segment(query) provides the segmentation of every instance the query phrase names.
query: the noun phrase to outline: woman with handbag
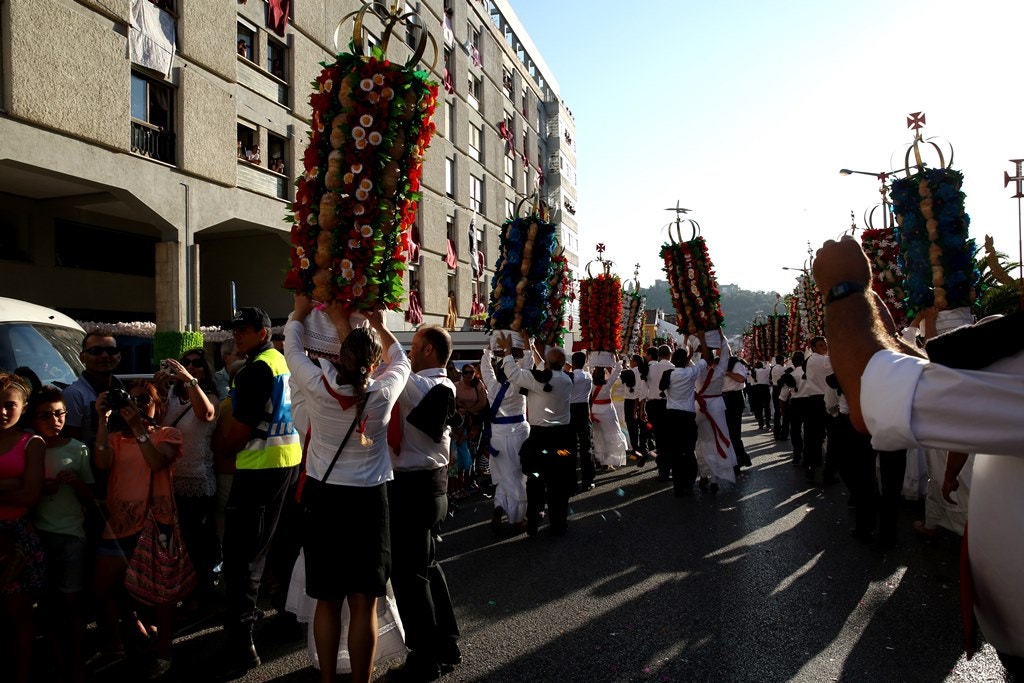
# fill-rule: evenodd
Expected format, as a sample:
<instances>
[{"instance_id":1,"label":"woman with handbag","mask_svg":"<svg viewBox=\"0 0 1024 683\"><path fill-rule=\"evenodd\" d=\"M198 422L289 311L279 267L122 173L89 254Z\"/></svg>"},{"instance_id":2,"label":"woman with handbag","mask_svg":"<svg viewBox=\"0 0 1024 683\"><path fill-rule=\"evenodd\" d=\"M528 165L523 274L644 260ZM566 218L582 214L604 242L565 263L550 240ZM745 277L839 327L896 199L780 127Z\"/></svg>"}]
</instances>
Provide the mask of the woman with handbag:
<instances>
[{"instance_id":1,"label":"woman with handbag","mask_svg":"<svg viewBox=\"0 0 1024 683\"><path fill-rule=\"evenodd\" d=\"M32 609L33 593L43 588L43 547L30 521L30 510L38 500L44 483L45 446L43 439L20 427L30 393L28 381L17 375L0 372L0 605L13 625L14 636L12 640L13 664L5 661L0 667L0 671L13 667L13 677L8 673L0 679L26 683L30 680L31 654L34 634Z\"/></svg>"},{"instance_id":2,"label":"woman with handbag","mask_svg":"<svg viewBox=\"0 0 1024 683\"><path fill-rule=\"evenodd\" d=\"M214 591L214 568L220 560L220 546L215 523L217 482L211 438L216 425L218 400L210 366L202 348L185 351L180 360L166 359L166 369L157 372L157 382L171 380L171 387L167 395L168 404L161 423L180 430L183 442L181 458L174 465L173 488L181 537L198 577L197 592L190 603L198 607Z\"/></svg>"},{"instance_id":3,"label":"woman with handbag","mask_svg":"<svg viewBox=\"0 0 1024 683\"><path fill-rule=\"evenodd\" d=\"M336 302L327 306L327 313L337 330L341 343L337 362L310 359L304 352L304 321L312 310L313 302L304 295L295 295L295 309L285 327L285 355L292 375L291 382L310 428L303 485L305 594L317 601L313 623L317 658L323 682L332 683L336 675L342 624L342 606L347 603L350 615L347 642L354 682L370 681L378 636L377 600L385 595L390 572L390 542L386 482L394 477L386 439L390 416L411 372L410 361L385 325L382 311L364 312L370 327L351 328L348 309Z\"/></svg>"},{"instance_id":4,"label":"woman with handbag","mask_svg":"<svg viewBox=\"0 0 1024 683\"><path fill-rule=\"evenodd\" d=\"M109 470L107 497L108 519L98 544L94 587L99 609L99 620L105 656L117 657L124 654L119 625L119 603L124 597L126 574L140 541L148 546L154 539L142 535L154 533L148 520L155 519L158 533L168 539L175 538L175 508L172 485L172 465L181 455L182 435L176 428L156 426L166 408L155 385L149 381L138 381L128 386L127 395L120 389L99 394L96 404L98 424L94 454L94 465L101 470ZM150 672L151 678L161 675L170 669L175 601L156 605L156 659ZM150 637L150 631L134 616L132 624L146 640Z\"/></svg>"}]
</instances>

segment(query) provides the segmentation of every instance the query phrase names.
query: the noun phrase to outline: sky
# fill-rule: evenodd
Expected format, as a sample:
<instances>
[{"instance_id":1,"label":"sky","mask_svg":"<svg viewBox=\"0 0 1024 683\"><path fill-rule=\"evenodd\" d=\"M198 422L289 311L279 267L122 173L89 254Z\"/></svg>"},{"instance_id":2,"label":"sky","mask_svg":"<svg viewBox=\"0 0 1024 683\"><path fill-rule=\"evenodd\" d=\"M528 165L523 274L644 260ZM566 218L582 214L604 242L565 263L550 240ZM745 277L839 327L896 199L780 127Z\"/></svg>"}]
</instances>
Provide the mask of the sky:
<instances>
[{"instance_id":1,"label":"sky","mask_svg":"<svg viewBox=\"0 0 1024 683\"><path fill-rule=\"evenodd\" d=\"M840 176L839 168L876 172L901 169L913 135L906 125L907 114L924 111L928 120L923 132L955 150L953 167L963 172L971 234L981 246L985 234L993 235L996 248L1018 259L1018 203L1003 185L1003 172L1015 170L1009 159L1024 158L1022 69L1024 4L1013 0L860 0L856 2L656 0L635 4L604 0L512 0L512 6L559 83L560 95L575 115L581 262L595 258L594 244L604 242L620 276L629 277L636 262L645 287L663 276L659 252L677 199L700 225L721 284L733 283L747 289L789 292L796 281L782 266L801 268L808 258L808 241L816 248L851 227L851 210L862 228L864 213L880 202L878 180L864 175Z\"/></svg>"}]
</instances>

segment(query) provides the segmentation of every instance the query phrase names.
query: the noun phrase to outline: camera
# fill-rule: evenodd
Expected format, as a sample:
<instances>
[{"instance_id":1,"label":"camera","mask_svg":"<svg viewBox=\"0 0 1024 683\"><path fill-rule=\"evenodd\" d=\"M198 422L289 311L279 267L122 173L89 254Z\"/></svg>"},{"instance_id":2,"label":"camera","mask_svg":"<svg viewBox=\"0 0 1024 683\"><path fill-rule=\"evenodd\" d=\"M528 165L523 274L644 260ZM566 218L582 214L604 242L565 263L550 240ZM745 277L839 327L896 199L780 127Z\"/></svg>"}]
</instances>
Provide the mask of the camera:
<instances>
[{"instance_id":1,"label":"camera","mask_svg":"<svg viewBox=\"0 0 1024 683\"><path fill-rule=\"evenodd\" d=\"M161 360L159 366L160 364L160 369L166 371L170 375L175 375L175 371L166 360Z\"/></svg>"},{"instance_id":2,"label":"camera","mask_svg":"<svg viewBox=\"0 0 1024 683\"><path fill-rule=\"evenodd\" d=\"M133 400L129 393L123 389L119 388L112 388L107 393L106 397L109 408L116 413L125 407L132 404Z\"/></svg>"}]
</instances>

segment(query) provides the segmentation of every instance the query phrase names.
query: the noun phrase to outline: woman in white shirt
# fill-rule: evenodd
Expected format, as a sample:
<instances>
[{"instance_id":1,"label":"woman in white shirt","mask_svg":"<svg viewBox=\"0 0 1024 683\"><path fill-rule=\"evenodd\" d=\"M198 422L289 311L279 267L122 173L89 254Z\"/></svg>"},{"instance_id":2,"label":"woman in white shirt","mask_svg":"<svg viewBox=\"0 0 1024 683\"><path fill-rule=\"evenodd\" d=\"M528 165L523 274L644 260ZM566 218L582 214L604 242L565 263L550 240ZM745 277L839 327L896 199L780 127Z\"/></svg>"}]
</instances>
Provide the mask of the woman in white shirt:
<instances>
[{"instance_id":1,"label":"woman in white shirt","mask_svg":"<svg viewBox=\"0 0 1024 683\"><path fill-rule=\"evenodd\" d=\"M617 365L611 368L599 367L594 369L593 378L593 387L590 397L594 454L597 462L606 472L625 465L626 459L627 442L620 426L617 413L612 403L611 391L621 372L621 367Z\"/></svg>"},{"instance_id":2,"label":"woman in white shirt","mask_svg":"<svg viewBox=\"0 0 1024 683\"><path fill-rule=\"evenodd\" d=\"M342 608L346 601L350 614L348 641L353 681L369 681L377 642L377 599L385 595L390 571L390 544L386 484L393 476L386 437L391 412L411 373L410 362L393 335L384 325L382 311L365 312L370 328L350 326L348 309L338 302L327 306L327 313L336 326L341 342L338 362L313 361L303 352L304 320L312 309L312 301L304 295L295 295L295 308L285 329L285 354L292 377L291 386L301 394L301 405L310 426L303 493L306 595L317 600L313 629L322 680L334 680L340 641ZM378 371L383 356L385 366Z\"/></svg>"}]
</instances>

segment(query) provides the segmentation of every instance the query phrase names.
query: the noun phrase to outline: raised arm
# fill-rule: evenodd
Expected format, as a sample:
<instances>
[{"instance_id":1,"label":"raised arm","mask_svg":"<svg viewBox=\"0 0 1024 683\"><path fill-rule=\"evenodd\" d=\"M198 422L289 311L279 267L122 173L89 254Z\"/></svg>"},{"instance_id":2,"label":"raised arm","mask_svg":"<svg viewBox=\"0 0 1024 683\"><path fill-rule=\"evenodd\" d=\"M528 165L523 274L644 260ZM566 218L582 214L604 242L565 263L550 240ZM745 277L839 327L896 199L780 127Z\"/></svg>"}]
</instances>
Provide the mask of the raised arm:
<instances>
[{"instance_id":1,"label":"raised arm","mask_svg":"<svg viewBox=\"0 0 1024 683\"><path fill-rule=\"evenodd\" d=\"M872 357L879 351L887 350L906 352L910 348L898 345L883 325L870 289L871 269L867 257L857 242L852 237L846 236L840 241L827 241L817 253L813 267L815 280L820 290L827 293L838 283L849 282L865 290L831 302L825 307L825 328L832 352L832 367L849 403L851 421L858 430L866 431L861 405L861 378Z\"/></svg>"}]
</instances>

